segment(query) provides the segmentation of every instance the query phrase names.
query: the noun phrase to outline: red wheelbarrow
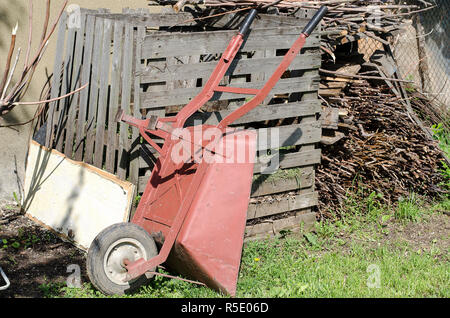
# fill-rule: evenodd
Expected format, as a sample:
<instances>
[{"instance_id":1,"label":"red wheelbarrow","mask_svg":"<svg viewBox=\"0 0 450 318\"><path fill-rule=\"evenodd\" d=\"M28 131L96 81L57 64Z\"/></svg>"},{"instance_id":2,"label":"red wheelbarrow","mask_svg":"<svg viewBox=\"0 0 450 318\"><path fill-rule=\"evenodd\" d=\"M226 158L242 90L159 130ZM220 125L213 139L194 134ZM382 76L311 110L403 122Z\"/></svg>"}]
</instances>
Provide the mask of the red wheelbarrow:
<instances>
[{"instance_id":1,"label":"red wheelbarrow","mask_svg":"<svg viewBox=\"0 0 450 318\"><path fill-rule=\"evenodd\" d=\"M116 119L138 128L142 137L160 154L131 222L115 224L100 232L90 246L87 257L87 270L90 280L97 289L106 294L123 294L131 291L153 276L162 275L155 270L163 264L181 275L231 296L235 295L241 256L256 150L256 135L253 131L232 129L229 125L259 105L266 97L304 45L305 41L326 13L328 8L322 7L307 25L262 89L249 89L221 86L219 84L241 46L257 13L256 9L252 9L222 55L218 64L201 92L186 105L176 116L160 118L153 116L144 120L131 117L119 110ZM211 99L215 92L226 92L255 95L252 99L222 119L218 125L201 125L185 127L186 120ZM163 140L163 147L159 146L152 135Z\"/></svg>"}]
</instances>

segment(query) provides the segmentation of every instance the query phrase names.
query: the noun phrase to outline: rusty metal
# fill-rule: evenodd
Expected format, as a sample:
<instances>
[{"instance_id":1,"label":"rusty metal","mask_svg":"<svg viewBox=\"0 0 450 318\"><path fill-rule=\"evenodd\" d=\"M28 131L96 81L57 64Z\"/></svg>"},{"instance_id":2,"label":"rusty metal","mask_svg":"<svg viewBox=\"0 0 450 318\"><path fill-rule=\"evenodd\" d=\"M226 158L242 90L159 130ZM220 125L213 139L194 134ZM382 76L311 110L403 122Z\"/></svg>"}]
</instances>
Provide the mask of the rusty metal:
<instances>
[{"instance_id":1,"label":"rusty metal","mask_svg":"<svg viewBox=\"0 0 450 318\"><path fill-rule=\"evenodd\" d=\"M202 286L206 286L207 285L201 282L187 279L182 278L178 276L171 275L158 272L154 271L149 271L151 272L146 272L151 275L155 275L164 277L178 280L195 284ZM160 268L163 266L159 266Z\"/></svg>"}]
</instances>

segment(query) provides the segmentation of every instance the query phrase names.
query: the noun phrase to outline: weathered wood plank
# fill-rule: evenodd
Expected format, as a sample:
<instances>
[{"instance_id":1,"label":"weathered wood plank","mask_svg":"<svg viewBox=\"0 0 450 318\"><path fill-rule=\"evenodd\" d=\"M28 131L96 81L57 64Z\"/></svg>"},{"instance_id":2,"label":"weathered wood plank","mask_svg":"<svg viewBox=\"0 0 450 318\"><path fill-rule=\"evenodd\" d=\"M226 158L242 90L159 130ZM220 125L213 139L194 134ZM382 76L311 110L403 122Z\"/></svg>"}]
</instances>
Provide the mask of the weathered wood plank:
<instances>
[{"instance_id":1,"label":"weathered wood plank","mask_svg":"<svg viewBox=\"0 0 450 318\"><path fill-rule=\"evenodd\" d=\"M250 204L247 211L247 220L249 220L264 217L282 213L306 208L311 207L317 205L318 201L318 192L310 192L312 193L301 194L294 196L281 199L278 202L275 198L273 202L269 202L254 204Z\"/></svg>"},{"instance_id":2,"label":"weathered wood plank","mask_svg":"<svg viewBox=\"0 0 450 318\"><path fill-rule=\"evenodd\" d=\"M79 105L78 122L76 132L76 141L75 160L80 161L83 159L83 150L85 145L86 139L86 119L88 107L89 87L80 92L80 98ZM84 49L82 66L81 75L81 83L83 84L88 83L90 79L91 65L93 44L94 36L95 18L92 16L88 16L86 19L86 36L83 43L84 45Z\"/></svg>"},{"instance_id":3,"label":"weathered wood plank","mask_svg":"<svg viewBox=\"0 0 450 318\"><path fill-rule=\"evenodd\" d=\"M58 29L58 35L56 45L57 49L55 55L55 60L54 64L51 91L51 99L58 97L60 95L61 81L61 74L63 70L62 65L64 50L65 40L66 36L67 14L66 12L63 12L60 19ZM48 117L46 125L46 146L49 148L53 148L54 138L54 134L56 129L55 125L57 122L57 111L56 113L58 102L56 101L49 104Z\"/></svg>"},{"instance_id":4,"label":"weathered wood plank","mask_svg":"<svg viewBox=\"0 0 450 318\"><path fill-rule=\"evenodd\" d=\"M323 128L336 130L338 129L339 115L339 109L337 108L327 107L322 110L322 113L320 119Z\"/></svg>"},{"instance_id":5,"label":"weathered wood plank","mask_svg":"<svg viewBox=\"0 0 450 318\"><path fill-rule=\"evenodd\" d=\"M112 173L114 172L116 150L118 149L118 145L116 144L117 126L115 119L118 109L120 89L120 80L122 69L122 64L121 66L122 59L123 45L122 41L123 37L123 23L120 21L114 21L113 52L111 70L111 86L108 119L108 141L105 165L106 170Z\"/></svg>"},{"instance_id":6,"label":"weathered wood plank","mask_svg":"<svg viewBox=\"0 0 450 318\"><path fill-rule=\"evenodd\" d=\"M307 166L320 163L321 155L321 149L313 149L315 150L302 151L293 153L283 154L278 154L278 159L272 157L272 160L264 159L264 161L261 157L257 157L259 161L255 163L254 169L254 173L260 173L264 171L269 167L274 168L270 170L279 168L283 169L296 167ZM274 158L278 163L278 164L273 162Z\"/></svg>"},{"instance_id":7,"label":"weathered wood plank","mask_svg":"<svg viewBox=\"0 0 450 318\"><path fill-rule=\"evenodd\" d=\"M112 29L112 20L104 19L104 28L102 46L102 50L100 66L101 67L100 74L98 105L97 116L95 140L94 165L97 167L102 168L103 161L105 125L107 112L108 92L108 85L110 66L110 57Z\"/></svg>"},{"instance_id":8,"label":"weathered wood plank","mask_svg":"<svg viewBox=\"0 0 450 318\"><path fill-rule=\"evenodd\" d=\"M139 118L143 115L140 113L141 104L141 100L142 90L139 77L135 76L137 73L141 72L142 66L141 62L142 58L142 52L141 48L144 36L145 36L145 27L138 27L137 30L134 43L135 43L135 54L134 61L135 65L134 69L136 73L134 75L134 98L133 113L134 117ZM139 171L139 156L140 152L139 137L139 131L133 127L132 140L135 146L132 150L138 154L134 158L130 158L129 178L131 182L138 185Z\"/></svg>"},{"instance_id":9,"label":"weathered wood plank","mask_svg":"<svg viewBox=\"0 0 450 318\"><path fill-rule=\"evenodd\" d=\"M133 52L133 26L126 23L124 33L124 49L122 65L122 77L121 108L125 114L131 115L130 103L131 99L132 76ZM120 133L118 151L118 167L117 172L120 179L124 180L126 177L128 162L129 140L129 125L121 121L120 126Z\"/></svg>"},{"instance_id":10,"label":"weathered wood plank","mask_svg":"<svg viewBox=\"0 0 450 318\"><path fill-rule=\"evenodd\" d=\"M307 171L310 169L304 169L305 171L301 170L298 176L286 178L282 178L275 180L264 181L268 175L260 175L253 181L252 186L251 193L251 197L255 197L262 196L269 194L274 194L289 191L297 190L301 188L310 187L314 182L314 171Z\"/></svg>"},{"instance_id":11,"label":"weathered wood plank","mask_svg":"<svg viewBox=\"0 0 450 318\"><path fill-rule=\"evenodd\" d=\"M73 53L75 38L75 28L69 28L67 33L66 48L64 60L64 65L62 82L61 89L61 96L69 92L72 84L72 70L73 60L74 56ZM58 119L57 124L56 149L62 153L64 153L63 149L64 145L65 137L65 133L67 129L68 122L67 117L70 105L71 99L67 99L60 100L59 105Z\"/></svg>"},{"instance_id":12,"label":"weathered wood plank","mask_svg":"<svg viewBox=\"0 0 450 318\"><path fill-rule=\"evenodd\" d=\"M317 90L312 92L305 92L302 97L301 101L317 100L318 98L318 94ZM301 123L312 123L316 121L316 116L305 116L301 118ZM308 144L310 145L302 145L300 151L313 151L316 147L316 145L312 144ZM304 76L311 76L318 75L318 69L312 69L314 70L309 70L305 71ZM315 184L313 183L311 187L308 189L303 189L299 192L302 193L307 192L311 192L315 191ZM308 210L311 211L310 207Z\"/></svg>"},{"instance_id":13,"label":"weathered wood plank","mask_svg":"<svg viewBox=\"0 0 450 318\"><path fill-rule=\"evenodd\" d=\"M178 89L155 92L142 93L141 98L141 107L145 109L152 108L175 105L186 104L202 90L202 88L180 88ZM279 94L295 92L317 91L320 77L318 76L303 77L280 79L269 94L269 98L274 94ZM239 94L216 92L210 101L241 98L251 97L254 95ZM246 83L240 83L239 87L246 88L259 89L264 86L265 82L248 82Z\"/></svg>"},{"instance_id":14,"label":"weathered wood plank","mask_svg":"<svg viewBox=\"0 0 450 318\"><path fill-rule=\"evenodd\" d=\"M99 84L101 68L100 69L101 59L101 52L104 27L104 19L100 18L95 18L95 34L92 61L92 72L90 84L89 110L88 115L88 119L86 129L86 142L85 157L84 161L89 164L93 164L94 158L94 149L96 125L98 102Z\"/></svg>"},{"instance_id":15,"label":"weathered wood plank","mask_svg":"<svg viewBox=\"0 0 450 318\"><path fill-rule=\"evenodd\" d=\"M171 26L178 23L183 23L184 26L197 24L196 22L184 23L182 22L193 18L193 15L190 13L181 12L176 14L160 14L128 12L118 13L105 13L92 11L90 14L104 18L119 21L136 26L159 28L165 26Z\"/></svg>"},{"instance_id":16,"label":"weathered wood plank","mask_svg":"<svg viewBox=\"0 0 450 318\"><path fill-rule=\"evenodd\" d=\"M142 58L157 58L183 55L181 56L202 54L223 53L231 39L236 33L236 31L209 31L199 33L195 32L187 33L166 33L159 32L145 37L142 47ZM291 27L251 29L248 38L241 48L241 52L269 49L286 49L290 48L301 32L303 28L296 26ZM312 34L305 43L304 48L314 48L320 45L319 36Z\"/></svg>"},{"instance_id":17,"label":"weathered wood plank","mask_svg":"<svg viewBox=\"0 0 450 318\"><path fill-rule=\"evenodd\" d=\"M319 121L309 123L267 128L263 128L257 129L258 138L257 151L272 149L276 149L283 147L304 144L310 144L320 142L321 132L321 126ZM270 140L272 142L266 142ZM273 143L274 139L276 143Z\"/></svg>"},{"instance_id":18,"label":"weathered wood plank","mask_svg":"<svg viewBox=\"0 0 450 318\"><path fill-rule=\"evenodd\" d=\"M167 13L163 14L144 12L138 12L126 8L120 13L111 13L105 9L95 10L86 9L82 8L82 12L85 11L89 14L115 20L119 20L137 26L143 26L153 28L179 26L193 26L199 24L217 28L236 29L240 26L246 15L245 13L229 14L217 17L213 19L206 19L199 21L193 21L191 20L199 17L190 12ZM299 26L304 27L310 19L287 16L276 16L268 14L259 14L257 19L251 24L253 28L277 27L282 26Z\"/></svg>"},{"instance_id":19,"label":"weathered wood plank","mask_svg":"<svg viewBox=\"0 0 450 318\"><path fill-rule=\"evenodd\" d=\"M169 65L169 62L150 62L148 66L144 68L141 74L141 83L159 82L166 81L184 80L185 79L209 77L217 65L217 61L212 62L177 64ZM265 58L237 59L233 60L225 76L234 75L241 75L264 71L270 74L276 69L283 59L283 55L277 57ZM315 68L319 68L321 63L320 54L308 53L300 55L294 59L289 67L289 70L297 70ZM255 82L264 82L260 79Z\"/></svg>"},{"instance_id":20,"label":"weathered wood plank","mask_svg":"<svg viewBox=\"0 0 450 318\"><path fill-rule=\"evenodd\" d=\"M312 212L312 213L305 209L296 215L290 217L284 218L274 221L273 225L276 233L280 233L282 231L291 230L292 232L296 232L303 229L304 233L313 229L316 222L316 213Z\"/></svg>"},{"instance_id":21,"label":"weathered wood plank","mask_svg":"<svg viewBox=\"0 0 450 318\"><path fill-rule=\"evenodd\" d=\"M295 117L313 115L319 113L321 110L321 104L319 100L311 101L288 103L268 105L262 105L257 107L245 115L233 122L233 125L238 125L247 123L278 119L290 118ZM188 125L196 120L201 120L203 124L212 125L216 125L225 117L233 111L229 110L223 110L225 111L197 113L191 116L187 122Z\"/></svg>"},{"instance_id":22,"label":"weathered wood plank","mask_svg":"<svg viewBox=\"0 0 450 318\"><path fill-rule=\"evenodd\" d=\"M103 15L108 14L110 13L110 9L104 8L92 9L84 8L80 8L81 13L85 13L86 15L97 16L97 15L102 17Z\"/></svg>"},{"instance_id":23,"label":"weathered wood plank","mask_svg":"<svg viewBox=\"0 0 450 318\"><path fill-rule=\"evenodd\" d=\"M289 16L276 15L268 14L258 14L258 19L253 20L252 27L255 28L266 28L270 27L291 26L298 26L303 28L310 20L306 18L300 18ZM220 17L214 21L210 22L214 27L221 28L233 29L238 28L246 17L246 13L241 14L225 15Z\"/></svg>"},{"instance_id":24,"label":"weathered wood plank","mask_svg":"<svg viewBox=\"0 0 450 318\"><path fill-rule=\"evenodd\" d=\"M281 219L270 222L266 222L253 225L247 225L245 231L244 242L275 236L279 234L281 230L289 230L294 233L301 230L305 232L311 231L314 227L316 221L316 217L315 213L298 213L297 215L286 218Z\"/></svg>"},{"instance_id":25,"label":"weathered wood plank","mask_svg":"<svg viewBox=\"0 0 450 318\"><path fill-rule=\"evenodd\" d=\"M86 15L81 15L80 27L76 29L75 42L75 46L73 56L70 86L68 91L72 91L80 87L81 71L82 54L83 50ZM76 128L75 124L79 106L79 100L80 94L78 93L68 99L68 115L66 132L65 145L64 149L66 157L73 158L74 152L74 143Z\"/></svg>"},{"instance_id":26,"label":"weathered wood plank","mask_svg":"<svg viewBox=\"0 0 450 318\"><path fill-rule=\"evenodd\" d=\"M199 23L219 28L235 29L239 27L246 15L242 14L225 15L214 19L206 19L202 21L193 21L191 20L199 17L189 12L167 13L163 14L155 13L142 13L127 11L128 12L123 11L121 14L117 13L101 12L97 10L86 10L88 14L99 16L110 19L122 21L137 26L143 26L153 28L179 26L191 26L198 25ZM278 16L274 19L273 15L263 14L259 14L257 19L252 23L252 27L257 28L284 26L299 26L304 27L309 20L282 16Z\"/></svg>"}]
</instances>

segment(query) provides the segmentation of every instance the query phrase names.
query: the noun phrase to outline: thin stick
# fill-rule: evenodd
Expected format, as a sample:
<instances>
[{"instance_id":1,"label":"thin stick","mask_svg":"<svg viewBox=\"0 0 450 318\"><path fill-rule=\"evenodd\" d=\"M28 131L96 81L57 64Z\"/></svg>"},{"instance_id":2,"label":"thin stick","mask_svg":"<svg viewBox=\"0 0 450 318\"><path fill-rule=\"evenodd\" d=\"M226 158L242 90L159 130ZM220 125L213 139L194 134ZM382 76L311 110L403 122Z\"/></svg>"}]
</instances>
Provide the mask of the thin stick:
<instances>
[{"instance_id":1,"label":"thin stick","mask_svg":"<svg viewBox=\"0 0 450 318\"><path fill-rule=\"evenodd\" d=\"M277 0L273 2L262 6L261 9L265 9L278 4L284 0Z\"/></svg>"},{"instance_id":2,"label":"thin stick","mask_svg":"<svg viewBox=\"0 0 450 318\"><path fill-rule=\"evenodd\" d=\"M11 39L9 51L7 58L4 75L2 81L0 85L0 92L3 92L6 84L10 68L11 60L14 51L16 39L16 35L18 27L18 23L13 29L11 35Z\"/></svg>"},{"instance_id":3,"label":"thin stick","mask_svg":"<svg viewBox=\"0 0 450 318\"><path fill-rule=\"evenodd\" d=\"M29 120L25 122L12 124L4 125L0 125L0 128L7 128L17 126L22 126L27 124L33 121L40 116L45 108L45 102L44 104L39 106L38 108L35 116Z\"/></svg>"},{"instance_id":4,"label":"thin stick","mask_svg":"<svg viewBox=\"0 0 450 318\"><path fill-rule=\"evenodd\" d=\"M27 74L22 83L15 91L8 100L10 101L13 100L20 100L23 96L28 88L29 84L34 73L34 69L33 72ZM47 47L49 42L47 41L38 59L35 64L37 65L40 61L42 58Z\"/></svg>"},{"instance_id":5,"label":"thin stick","mask_svg":"<svg viewBox=\"0 0 450 318\"><path fill-rule=\"evenodd\" d=\"M41 39L41 44L44 41L47 33L48 26L50 14L50 0L47 0L46 12L46 16L44 24L43 31Z\"/></svg>"},{"instance_id":6,"label":"thin stick","mask_svg":"<svg viewBox=\"0 0 450 318\"><path fill-rule=\"evenodd\" d=\"M88 83L86 83L86 84L79 88L67 94L51 99L42 101L32 102L16 102L11 104L15 106L20 105L33 105L52 102L66 98L72 95L77 93L85 88L90 84Z\"/></svg>"},{"instance_id":7,"label":"thin stick","mask_svg":"<svg viewBox=\"0 0 450 318\"><path fill-rule=\"evenodd\" d=\"M3 100L7 91L8 88L13 76L19 59L21 51L21 48L18 48L18 50L15 61L11 70L9 74L9 76L4 89L1 96L0 100Z\"/></svg>"},{"instance_id":8,"label":"thin stick","mask_svg":"<svg viewBox=\"0 0 450 318\"><path fill-rule=\"evenodd\" d=\"M402 80L400 79L383 77L373 76L354 75L350 74L331 71L320 68L319 69L320 72L334 75L337 77L357 78L366 79L371 79L386 80L394 82L415 83L412 81Z\"/></svg>"},{"instance_id":9,"label":"thin stick","mask_svg":"<svg viewBox=\"0 0 450 318\"><path fill-rule=\"evenodd\" d=\"M234 13L251 9L251 8L247 7L249 8L243 8L235 10L225 12L212 15L204 17L197 18L191 19L186 20L173 25L169 28L172 28L178 25L196 21L202 20L206 19L220 16L228 14Z\"/></svg>"},{"instance_id":10,"label":"thin stick","mask_svg":"<svg viewBox=\"0 0 450 318\"><path fill-rule=\"evenodd\" d=\"M46 103L39 105L36 110L34 117L29 120L25 122L12 124L4 125L0 125L0 128L10 128L16 126L22 126L34 121L36 119L40 117L46 107ZM46 88L46 87L49 83L51 77L52 76L48 77L47 81L40 95L40 97L44 96L48 94L51 88L50 87ZM32 129L30 129L30 134L28 139L30 139L32 134ZM33 124L30 126L33 127ZM46 91L46 93L42 92Z\"/></svg>"}]
</instances>

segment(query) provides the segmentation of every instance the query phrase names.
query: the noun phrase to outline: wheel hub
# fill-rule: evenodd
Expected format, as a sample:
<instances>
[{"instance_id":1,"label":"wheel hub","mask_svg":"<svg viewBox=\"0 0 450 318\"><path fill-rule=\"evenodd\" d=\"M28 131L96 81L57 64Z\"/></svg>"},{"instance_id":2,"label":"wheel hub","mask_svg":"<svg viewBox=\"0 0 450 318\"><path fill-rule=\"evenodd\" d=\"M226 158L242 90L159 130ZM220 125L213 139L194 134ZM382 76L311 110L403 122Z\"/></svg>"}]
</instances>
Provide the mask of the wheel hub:
<instances>
[{"instance_id":1,"label":"wheel hub","mask_svg":"<svg viewBox=\"0 0 450 318\"><path fill-rule=\"evenodd\" d=\"M125 267L125 262L133 262L141 258L147 259L147 257L144 246L138 241L132 238L124 238L115 242L110 246L105 254L103 265L106 276L114 283L120 285L125 285L129 283L124 281L126 277L127 271Z\"/></svg>"}]
</instances>

